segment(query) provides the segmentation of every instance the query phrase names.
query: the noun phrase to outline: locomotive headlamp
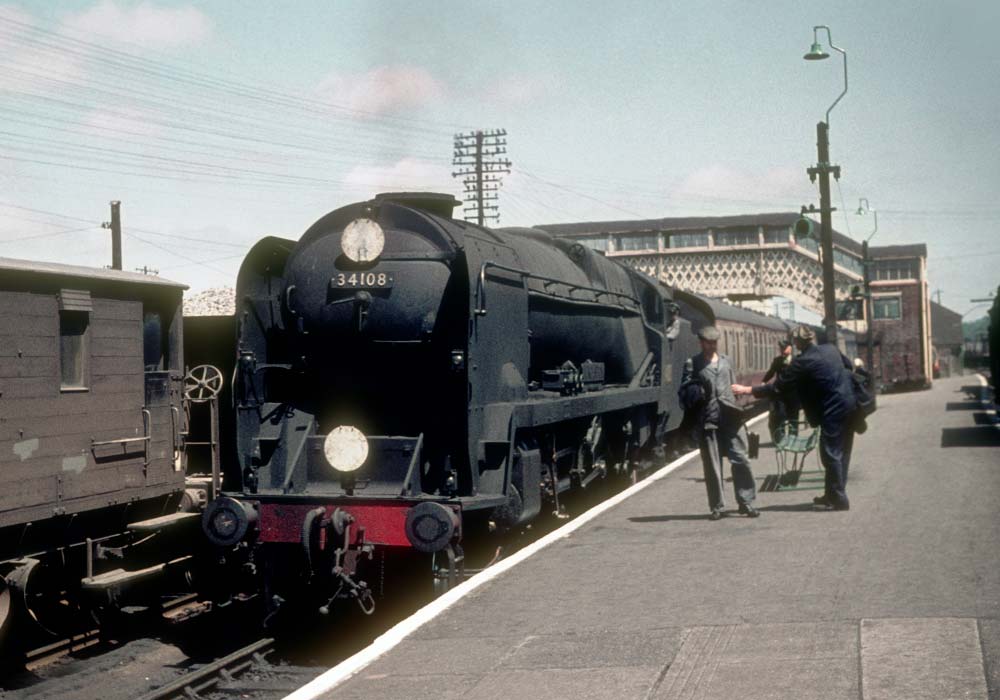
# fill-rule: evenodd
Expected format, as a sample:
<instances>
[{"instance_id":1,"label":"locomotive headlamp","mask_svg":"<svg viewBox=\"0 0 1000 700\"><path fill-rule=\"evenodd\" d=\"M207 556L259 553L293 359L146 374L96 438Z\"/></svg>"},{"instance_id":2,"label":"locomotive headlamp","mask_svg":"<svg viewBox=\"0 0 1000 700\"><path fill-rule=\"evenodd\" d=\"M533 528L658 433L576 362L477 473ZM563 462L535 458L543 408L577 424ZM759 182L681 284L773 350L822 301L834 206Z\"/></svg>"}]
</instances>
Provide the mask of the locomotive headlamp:
<instances>
[{"instance_id":1,"label":"locomotive headlamp","mask_svg":"<svg viewBox=\"0 0 1000 700\"><path fill-rule=\"evenodd\" d=\"M385 235L381 226L372 219L360 218L352 221L345 227L341 241L341 247L345 255L354 262L372 262L381 254L385 243Z\"/></svg>"},{"instance_id":2,"label":"locomotive headlamp","mask_svg":"<svg viewBox=\"0 0 1000 700\"><path fill-rule=\"evenodd\" d=\"M368 441L362 432L353 426L339 426L329 433L324 441L324 454L331 467L338 471L345 472L353 472L362 466L368 456L369 450Z\"/></svg>"}]
</instances>

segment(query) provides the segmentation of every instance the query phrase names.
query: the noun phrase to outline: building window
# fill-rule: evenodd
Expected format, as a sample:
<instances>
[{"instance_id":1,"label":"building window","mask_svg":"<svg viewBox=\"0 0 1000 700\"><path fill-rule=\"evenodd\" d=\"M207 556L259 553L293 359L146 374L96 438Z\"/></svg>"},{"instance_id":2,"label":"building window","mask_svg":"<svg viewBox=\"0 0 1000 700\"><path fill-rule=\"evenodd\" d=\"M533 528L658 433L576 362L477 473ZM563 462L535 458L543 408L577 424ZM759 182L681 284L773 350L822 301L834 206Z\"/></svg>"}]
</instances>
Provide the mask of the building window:
<instances>
[{"instance_id":1,"label":"building window","mask_svg":"<svg viewBox=\"0 0 1000 700\"><path fill-rule=\"evenodd\" d=\"M659 234L648 234L646 235L615 235L615 249L619 251L654 250L658 250Z\"/></svg>"},{"instance_id":2,"label":"building window","mask_svg":"<svg viewBox=\"0 0 1000 700\"><path fill-rule=\"evenodd\" d=\"M87 330L89 326L89 313L85 311L65 311L59 311L60 329L60 345L61 389L86 389L87 365Z\"/></svg>"},{"instance_id":3,"label":"building window","mask_svg":"<svg viewBox=\"0 0 1000 700\"><path fill-rule=\"evenodd\" d=\"M884 260L882 261L877 261L874 266L874 280L914 280L918 278L915 261L911 260Z\"/></svg>"},{"instance_id":4,"label":"building window","mask_svg":"<svg viewBox=\"0 0 1000 700\"><path fill-rule=\"evenodd\" d=\"M818 245L817 241L812 238L808 237L803 237L796 240L797 245L810 251L814 253L818 253Z\"/></svg>"},{"instance_id":5,"label":"building window","mask_svg":"<svg viewBox=\"0 0 1000 700\"><path fill-rule=\"evenodd\" d=\"M885 297L879 298L877 297L873 299L873 318L876 320L897 320L901 318L901 301L899 297Z\"/></svg>"},{"instance_id":6,"label":"building window","mask_svg":"<svg viewBox=\"0 0 1000 700\"><path fill-rule=\"evenodd\" d=\"M606 252L608 248L608 236L604 235L599 236L588 237L573 239L575 242L592 249Z\"/></svg>"},{"instance_id":7,"label":"building window","mask_svg":"<svg viewBox=\"0 0 1000 700\"><path fill-rule=\"evenodd\" d=\"M715 244L717 246L758 245L758 234L756 229L731 229L729 230L722 230L714 232Z\"/></svg>"},{"instance_id":8,"label":"building window","mask_svg":"<svg viewBox=\"0 0 1000 700\"><path fill-rule=\"evenodd\" d=\"M676 234L670 234L668 240L668 248L674 248L709 247L709 237L707 233L678 233Z\"/></svg>"},{"instance_id":9,"label":"building window","mask_svg":"<svg viewBox=\"0 0 1000 700\"><path fill-rule=\"evenodd\" d=\"M788 227L766 227L764 230L764 244L787 244L789 241L789 231Z\"/></svg>"},{"instance_id":10,"label":"building window","mask_svg":"<svg viewBox=\"0 0 1000 700\"><path fill-rule=\"evenodd\" d=\"M861 260L835 248L833 257L835 264L843 268L851 271L859 275L863 275L863 264Z\"/></svg>"}]
</instances>

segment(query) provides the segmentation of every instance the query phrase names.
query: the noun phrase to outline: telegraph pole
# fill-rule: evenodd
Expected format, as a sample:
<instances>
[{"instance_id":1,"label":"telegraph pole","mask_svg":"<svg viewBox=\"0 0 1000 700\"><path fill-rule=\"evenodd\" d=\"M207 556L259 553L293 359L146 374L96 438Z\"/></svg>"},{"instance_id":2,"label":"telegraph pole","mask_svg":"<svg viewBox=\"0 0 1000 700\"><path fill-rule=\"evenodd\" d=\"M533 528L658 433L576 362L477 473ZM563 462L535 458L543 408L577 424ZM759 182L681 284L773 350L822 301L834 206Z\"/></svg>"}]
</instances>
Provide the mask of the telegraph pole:
<instances>
[{"instance_id":1,"label":"telegraph pole","mask_svg":"<svg viewBox=\"0 0 1000 700\"><path fill-rule=\"evenodd\" d=\"M830 195L830 173L839 181L840 167L829 163L828 125L825 121L817 122L817 142L818 164L806 170L814 184L818 175L819 179L820 198L821 240L824 316L823 323L826 329L828 343L837 344L837 326L835 294L835 280L832 235L832 212L836 210L831 206Z\"/></svg>"},{"instance_id":2,"label":"telegraph pole","mask_svg":"<svg viewBox=\"0 0 1000 700\"><path fill-rule=\"evenodd\" d=\"M463 209L466 221L474 221L481 226L488 220L499 221L498 207L495 203L498 199L498 190L502 183L502 175L510 173L511 164L509 160L499 157L506 153L506 138L507 132L503 129L455 134L454 139L454 152L453 165L458 168L452 175L463 179L466 205Z\"/></svg>"},{"instance_id":3,"label":"telegraph pole","mask_svg":"<svg viewBox=\"0 0 1000 700\"><path fill-rule=\"evenodd\" d=\"M122 270L122 243L121 232L120 209L120 201L110 201L111 211L111 222L102 222L102 228L110 229L112 236L112 264L111 269Z\"/></svg>"},{"instance_id":4,"label":"telegraph pole","mask_svg":"<svg viewBox=\"0 0 1000 700\"><path fill-rule=\"evenodd\" d=\"M874 332L871 287L871 264L868 239L862 241L863 275L864 295L863 299L864 307L864 317L866 321L866 368L870 375L874 379L873 356Z\"/></svg>"}]
</instances>

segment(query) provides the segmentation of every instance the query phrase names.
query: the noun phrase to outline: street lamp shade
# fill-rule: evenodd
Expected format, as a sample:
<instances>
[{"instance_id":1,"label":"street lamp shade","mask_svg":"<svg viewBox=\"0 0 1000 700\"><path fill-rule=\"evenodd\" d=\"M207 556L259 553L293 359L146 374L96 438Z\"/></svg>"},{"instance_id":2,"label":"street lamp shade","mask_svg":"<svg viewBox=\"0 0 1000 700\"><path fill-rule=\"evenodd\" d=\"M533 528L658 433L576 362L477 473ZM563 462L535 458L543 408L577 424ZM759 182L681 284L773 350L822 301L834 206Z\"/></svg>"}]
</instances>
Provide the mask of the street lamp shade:
<instances>
[{"instance_id":1,"label":"street lamp shade","mask_svg":"<svg viewBox=\"0 0 1000 700\"><path fill-rule=\"evenodd\" d=\"M804 59L812 61L817 60L823 60L829 58L829 54L822 50L820 43L814 41L809 52L803 56Z\"/></svg>"}]
</instances>

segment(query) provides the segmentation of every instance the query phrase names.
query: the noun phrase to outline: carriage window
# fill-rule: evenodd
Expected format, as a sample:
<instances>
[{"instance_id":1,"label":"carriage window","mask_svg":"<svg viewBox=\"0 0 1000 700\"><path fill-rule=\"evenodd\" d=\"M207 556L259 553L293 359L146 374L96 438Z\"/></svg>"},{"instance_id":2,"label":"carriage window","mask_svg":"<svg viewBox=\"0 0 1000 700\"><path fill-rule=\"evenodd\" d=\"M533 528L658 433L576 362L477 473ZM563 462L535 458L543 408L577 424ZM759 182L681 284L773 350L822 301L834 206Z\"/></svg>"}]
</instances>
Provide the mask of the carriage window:
<instances>
[{"instance_id":1,"label":"carriage window","mask_svg":"<svg viewBox=\"0 0 1000 700\"><path fill-rule=\"evenodd\" d=\"M64 310L59 312L60 334L61 389L67 390L86 389L87 361L87 332L89 325L89 312Z\"/></svg>"}]
</instances>

